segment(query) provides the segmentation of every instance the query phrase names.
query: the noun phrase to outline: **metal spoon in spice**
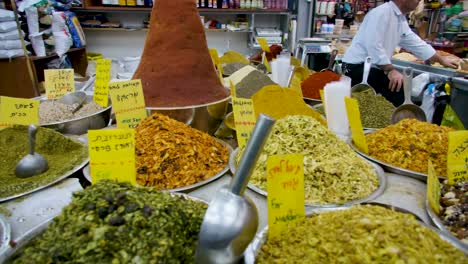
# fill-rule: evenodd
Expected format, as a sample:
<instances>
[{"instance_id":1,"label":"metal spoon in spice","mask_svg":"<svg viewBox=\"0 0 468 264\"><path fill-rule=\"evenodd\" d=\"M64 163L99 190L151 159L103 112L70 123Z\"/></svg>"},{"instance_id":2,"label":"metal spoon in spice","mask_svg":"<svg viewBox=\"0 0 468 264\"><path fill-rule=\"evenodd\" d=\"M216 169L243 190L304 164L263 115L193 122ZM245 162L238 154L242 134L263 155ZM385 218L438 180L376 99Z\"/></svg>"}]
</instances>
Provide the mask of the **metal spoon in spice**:
<instances>
[{"instance_id":1,"label":"metal spoon in spice","mask_svg":"<svg viewBox=\"0 0 468 264\"><path fill-rule=\"evenodd\" d=\"M37 129L36 125L30 125L28 129L29 145L29 154L20 160L17 165L15 171L15 175L20 178L26 178L40 174L48 170L48 163L46 159L41 155L35 152L35 144Z\"/></svg>"},{"instance_id":2,"label":"metal spoon in spice","mask_svg":"<svg viewBox=\"0 0 468 264\"><path fill-rule=\"evenodd\" d=\"M362 82L353 86L351 89L351 94L364 91L369 89L372 90L376 95L375 89L368 84L368 77L370 72L371 66L371 57L367 57L365 60L364 64L363 77Z\"/></svg>"},{"instance_id":3,"label":"metal spoon in spice","mask_svg":"<svg viewBox=\"0 0 468 264\"><path fill-rule=\"evenodd\" d=\"M73 110L71 111L72 113L73 114L80 109L84 102L86 101L87 97L86 93L81 91L76 91L78 92L72 92L64 95L57 100L59 102L63 104L68 105L74 106Z\"/></svg>"}]
</instances>

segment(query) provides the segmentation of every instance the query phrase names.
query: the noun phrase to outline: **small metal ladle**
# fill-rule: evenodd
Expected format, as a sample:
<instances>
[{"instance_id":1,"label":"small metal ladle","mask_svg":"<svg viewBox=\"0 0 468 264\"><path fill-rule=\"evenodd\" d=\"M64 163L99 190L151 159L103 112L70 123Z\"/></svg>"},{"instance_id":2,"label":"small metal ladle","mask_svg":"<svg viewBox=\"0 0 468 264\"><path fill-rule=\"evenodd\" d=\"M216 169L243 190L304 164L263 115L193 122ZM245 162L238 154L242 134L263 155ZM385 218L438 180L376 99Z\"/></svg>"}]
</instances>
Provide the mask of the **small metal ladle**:
<instances>
[{"instance_id":1,"label":"small metal ladle","mask_svg":"<svg viewBox=\"0 0 468 264\"><path fill-rule=\"evenodd\" d=\"M37 129L36 125L30 125L28 129L29 145L29 154L22 158L18 163L15 170L15 175L20 178L26 178L34 176L42 173L48 170L48 163L46 159L41 155L35 152L35 144Z\"/></svg>"}]
</instances>

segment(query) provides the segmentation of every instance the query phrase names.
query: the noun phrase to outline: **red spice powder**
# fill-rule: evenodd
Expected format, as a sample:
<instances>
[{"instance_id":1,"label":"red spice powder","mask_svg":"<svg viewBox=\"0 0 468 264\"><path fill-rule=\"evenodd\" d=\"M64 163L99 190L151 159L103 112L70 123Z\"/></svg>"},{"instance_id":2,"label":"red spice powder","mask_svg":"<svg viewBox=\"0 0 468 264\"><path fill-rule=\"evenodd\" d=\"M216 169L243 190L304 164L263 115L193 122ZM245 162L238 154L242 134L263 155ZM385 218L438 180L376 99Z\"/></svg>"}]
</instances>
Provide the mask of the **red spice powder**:
<instances>
[{"instance_id":1,"label":"red spice powder","mask_svg":"<svg viewBox=\"0 0 468 264\"><path fill-rule=\"evenodd\" d=\"M331 71L322 71L324 72L319 72L312 74L306 79L301 83L301 85L303 96L307 98L320 100L320 90L324 89L325 85L331 82L340 80L340 75L337 74Z\"/></svg>"}]
</instances>

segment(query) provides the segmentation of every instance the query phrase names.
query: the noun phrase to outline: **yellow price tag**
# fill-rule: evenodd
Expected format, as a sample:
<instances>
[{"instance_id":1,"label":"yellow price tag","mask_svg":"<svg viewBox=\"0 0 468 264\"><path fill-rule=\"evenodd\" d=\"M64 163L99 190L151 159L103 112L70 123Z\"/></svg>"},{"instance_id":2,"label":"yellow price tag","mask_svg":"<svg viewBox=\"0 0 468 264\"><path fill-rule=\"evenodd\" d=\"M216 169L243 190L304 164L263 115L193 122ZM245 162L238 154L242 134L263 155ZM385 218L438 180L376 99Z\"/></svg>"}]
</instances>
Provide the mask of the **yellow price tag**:
<instances>
[{"instance_id":1,"label":"yellow price tag","mask_svg":"<svg viewBox=\"0 0 468 264\"><path fill-rule=\"evenodd\" d=\"M143 120L147 117L147 115L141 80L133 80L129 81L109 83L109 91L112 101L114 111L116 115L117 123L118 128L134 128Z\"/></svg>"},{"instance_id":2,"label":"yellow price tag","mask_svg":"<svg viewBox=\"0 0 468 264\"><path fill-rule=\"evenodd\" d=\"M267 70L267 73L271 73L271 67L269 63L265 53L263 53L262 56L262 63L266 66Z\"/></svg>"},{"instance_id":3,"label":"yellow price tag","mask_svg":"<svg viewBox=\"0 0 468 264\"><path fill-rule=\"evenodd\" d=\"M323 107L325 107L325 99L324 90L323 89L319 91L321 100L322 102Z\"/></svg>"},{"instance_id":4,"label":"yellow price tag","mask_svg":"<svg viewBox=\"0 0 468 264\"><path fill-rule=\"evenodd\" d=\"M365 136L363 130L359 109L359 104L358 106L357 100L349 97L345 97L345 102L347 114L351 129L353 142L360 151L367 154L368 152L368 147Z\"/></svg>"},{"instance_id":5,"label":"yellow price tag","mask_svg":"<svg viewBox=\"0 0 468 264\"><path fill-rule=\"evenodd\" d=\"M52 70L44 70L46 97L49 99L55 99L60 97L68 93L75 91L74 74L74 69L54 69Z\"/></svg>"},{"instance_id":6,"label":"yellow price tag","mask_svg":"<svg viewBox=\"0 0 468 264\"><path fill-rule=\"evenodd\" d=\"M0 99L0 128L10 126L15 124L22 125L28 125L32 124L37 125L39 124L39 101L31 99L15 98L11 97L1 96Z\"/></svg>"},{"instance_id":7,"label":"yellow price tag","mask_svg":"<svg viewBox=\"0 0 468 264\"><path fill-rule=\"evenodd\" d=\"M108 107L108 87L111 77L110 73L112 61L109 59L99 59L96 64L96 76L93 99L95 102L103 107Z\"/></svg>"},{"instance_id":8,"label":"yellow price tag","mask_svg":"<svg viewBox=\"0 0 468 264\"><path fill-rule=\"evenodd\" d=\"M246 99L242 98L232 97L233 112L234 118L234 122L236 130L236 134L239 147L241 148L245 146L252 132L256 122L256 117L253 105L253 101L250 99Z\"/></svg>"},{"instance_id":9,"label":"yellow price tag","mask_svg":"<svg viewBox=\"0 0 468 264\"><path fill-rule=\"evenodd\" d=\"M431 207L435 213L439 214L440 210L440 191L441 193L440 183L433 165L430 159L428 162L428 169L427 190L427 198Z\"/></svg>"},{"instance_id":10,"label":"yellow price tag","mask_svg":"<svg viewBox=\"0 0 468 264\"><path fill-rule=\"evenodd\" d=\"M261 48L264 52L271 52L268 44L265 38L261 37L258 37L257 40Z\"/></svg>"},{"instance_id":11,"label":"yellow price tag","mask_svg":"<svg viewBox=\"0 0 468 264\"><path fill-rule=\"evenodd\" d=\"M129 182L136 185L135 145L135 131L132 129L114 129L112 130L88 130L88 137L89 145L90 167L93 184L104 179L111 179L123 182Z\"/></svg>"},{"instance_id":12,"label":"yellow price tag","mask_svg":"<svg viewBox=\"0 0 468 264\"><path fill-rule=\"evenodd\" d=\"M462 130L460 131L455 131L449 132L448 141L447 169L447 176L449 185L453 185L460 182L468 181L468 130Z\"/></svg>"},{"instance_id":13,"label":"yellow price tag","mask_svg":"<svg viewBox=\"0 0 468 264\"><path fill-rule=\"evenodd\" d=\"M232 80L230 80L231 98L232 96L233 98L236 97L236 91L235 86Z\"/></svg>"},{"instance_id":14,"label":"yellow price tag","mask_svg":"<svg viewBox=\"0 0 468 264\"><path fill-rule=\"evenodd\" d=\"M224 84L223 75L223 68L220 62L220 59L218 54L217 49L211 48L209 50L211 58L212 58L213 63L216 67L218 72L218 75L222 84Z\"/></svg>"},{"instance_id":15,"label":"yellow price tag","mask_svg":"<svg viewBox=\"0 0 468 264\"><path fill-rule=\"evenodd\" d=\"M287 155L276 155L268 157L267 164L267 188L268 194L267 198L268 206L268 214L269 236L273 237L280 235L281 231L290 223L296 221L305 217L305 199L304 188L303 155L299 154L291 154Z\"/></svg>"}]
</instances>

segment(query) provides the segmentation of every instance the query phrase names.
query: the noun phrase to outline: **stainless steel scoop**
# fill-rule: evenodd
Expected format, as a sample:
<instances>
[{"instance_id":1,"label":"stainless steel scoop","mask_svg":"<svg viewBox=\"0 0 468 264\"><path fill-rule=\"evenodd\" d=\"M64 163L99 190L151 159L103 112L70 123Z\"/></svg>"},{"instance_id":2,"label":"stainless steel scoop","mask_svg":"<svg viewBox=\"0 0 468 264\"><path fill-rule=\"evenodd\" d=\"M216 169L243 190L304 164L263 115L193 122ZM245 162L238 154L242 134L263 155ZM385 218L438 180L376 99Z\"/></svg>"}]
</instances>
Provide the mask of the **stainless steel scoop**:
<instances>
[{"instance_id":1,"label":"stainless steel scoop","mask_svg":"<svg viewBox=\"0 0 468 264\"><path fill-rule=\"evenodd\" d=\"M368 77L370 72L371 66L371 57L368 57L365 59L363 73L363 78L361 83L354 85L351 89L351 94L361 92L370 89L376 94L375 89L368 84Z\"/></svg>"},{"instance_id":2,"label":"stainless steel scoop","mask_svg":"<svg viewBox=\"0 0 468 264\"><path fill-rule=\"evenodd\" d=\"M48 170L48 163L46 159L41 155L35 152L35 143L37 128L35 125L30 125L28 129L29 145L29 154L20 160L17 165L15 171L15 176L22 178L26 178L40 174Z\"/></svg>"},{"instance_id":3,"label":"stainless steel scoop","mask_svg":"<svg viewBox=\"0 0 468 264\"><path fill-rule=\"evenodd\" d=\"M404 84L403 86L405 99L404 103L394 110L392 114L391 121L392 124L395 124L404 119L411 118L417 119L421 121L427 121L425 113L419 106L414 105L411 99L412 80L413 74L413 68L408 67L403 70L404 80Z\"/></svg>"},{"instance_id":4,"label":"stainless steel scoop","mask_svg":"<svg viewBox=\"0 0 468 264\"><path fill-rule=\"evenodd\" d=\"M198 239L198 244L195 259L195 263L203 264L220 263L237 263L242 257L245 250L255 236L258 226L258 213L254 203L247 198L243 196L247 184L260 153L274 123L274 119L262 114L261 113L240 162L238 169L231 182L229 187L221 188L210 203L202 224Z\"/></svg>"},{"instance_id":5,"label":"stainless steel scoop","mask_svg":"<svg viewBox=\"0 0 468 264\"><path fill-rule=\"evenodd\" d=\"M72 109L72 113L74 113L79 109L81 108L82 104L86 101L87 97L86 93L82 91L76 91L78 92L74 92L68 93L59 98L57 101L63 104L68 105L72 105L77 104L73 110Z\"/></svg>"}]
</instances>

